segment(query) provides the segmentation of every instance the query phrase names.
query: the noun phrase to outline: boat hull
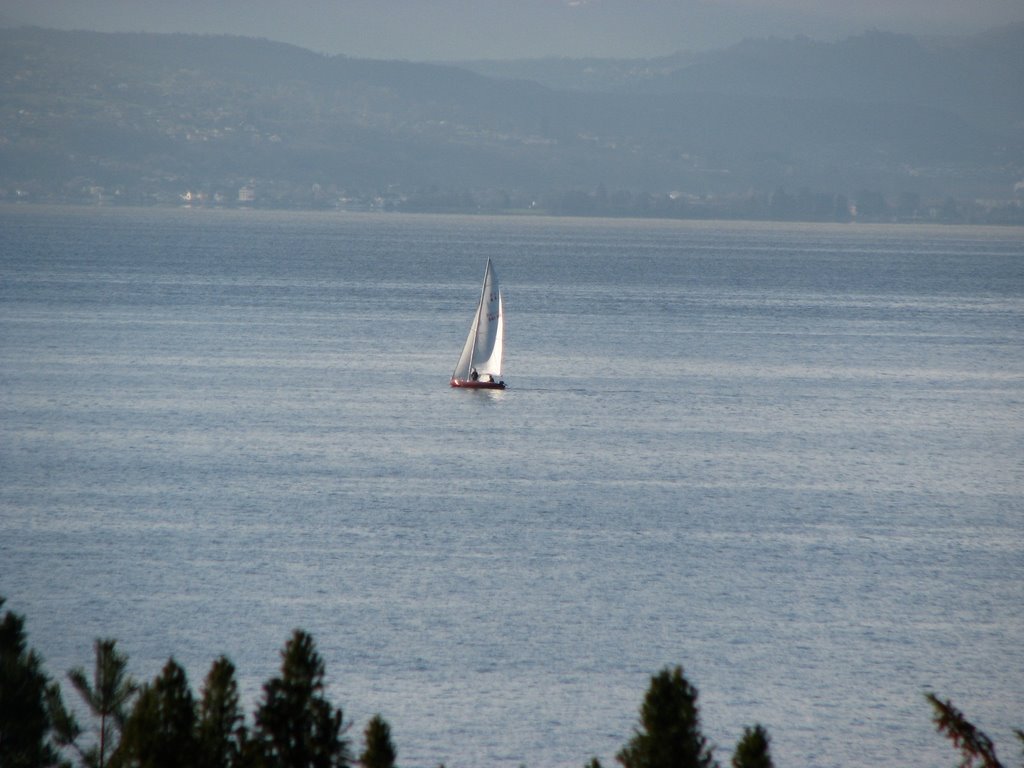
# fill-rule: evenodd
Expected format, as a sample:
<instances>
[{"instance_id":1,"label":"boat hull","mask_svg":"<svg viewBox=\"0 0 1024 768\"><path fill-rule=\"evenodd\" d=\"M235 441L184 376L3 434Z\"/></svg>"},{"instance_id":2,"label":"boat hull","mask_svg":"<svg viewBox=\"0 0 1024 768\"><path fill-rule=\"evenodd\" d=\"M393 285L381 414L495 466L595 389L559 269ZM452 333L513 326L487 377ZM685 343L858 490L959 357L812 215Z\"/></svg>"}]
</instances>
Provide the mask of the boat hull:
<instances>
[{"instance_id":1,"label":"boat hull","mask_svg":"<svg viewBox=\"0 0 1024 768\"><path fill-rule=\"evenodd\" d=\"M504 381L489 381L453 379L450 382L450 386L454 388L477 389L498 389L502 390L506 388Z\"/></svg>"}]
</instances>

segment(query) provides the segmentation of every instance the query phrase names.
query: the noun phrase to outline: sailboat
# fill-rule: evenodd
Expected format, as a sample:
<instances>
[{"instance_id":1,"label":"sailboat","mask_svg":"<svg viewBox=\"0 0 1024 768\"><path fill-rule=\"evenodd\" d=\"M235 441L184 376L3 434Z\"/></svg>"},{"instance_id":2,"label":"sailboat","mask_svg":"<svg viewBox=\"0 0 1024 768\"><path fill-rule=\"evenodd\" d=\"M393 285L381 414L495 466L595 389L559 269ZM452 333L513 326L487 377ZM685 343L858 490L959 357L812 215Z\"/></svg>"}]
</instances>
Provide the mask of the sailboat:
<instances>
[{"instance_id":1,"label":"sailboat","mask_svg":"<svg viewBox=\"0 0 1024 768\"><path fill-rule=\"evenodd\" d=\"M501 295L497 277L490 259L487 259L479 302L462 352L450 381L451 387L479 389L505 389L505 383L500 380L503 350L504 321Z\"/></svg>"}]
</instances>

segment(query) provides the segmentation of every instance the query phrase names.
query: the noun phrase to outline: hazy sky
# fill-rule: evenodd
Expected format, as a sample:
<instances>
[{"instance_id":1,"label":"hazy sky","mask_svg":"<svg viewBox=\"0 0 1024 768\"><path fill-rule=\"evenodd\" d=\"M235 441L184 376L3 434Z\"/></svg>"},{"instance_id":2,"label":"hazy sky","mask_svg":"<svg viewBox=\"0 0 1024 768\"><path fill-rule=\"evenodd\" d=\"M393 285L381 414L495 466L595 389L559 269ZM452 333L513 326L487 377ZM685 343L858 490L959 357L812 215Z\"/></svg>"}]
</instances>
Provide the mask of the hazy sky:
<instances>
[{"instance_id":1,"label":"hazy sky","mask_svg":"<svg viewBox=\"0 0 1024 768\"><path fill-rule=\"evenodd\" d=\"M979 31L1006 23L1024 21L1024 0L0 0L0 23L109 31L168 31L235 34L284 41L327 53L342 53L357 57L435 60L553 56L641 57L726 46L747 37L804 35L825 41L875 28L888 31L934 34Z\"/></svg>"}]
</instances>

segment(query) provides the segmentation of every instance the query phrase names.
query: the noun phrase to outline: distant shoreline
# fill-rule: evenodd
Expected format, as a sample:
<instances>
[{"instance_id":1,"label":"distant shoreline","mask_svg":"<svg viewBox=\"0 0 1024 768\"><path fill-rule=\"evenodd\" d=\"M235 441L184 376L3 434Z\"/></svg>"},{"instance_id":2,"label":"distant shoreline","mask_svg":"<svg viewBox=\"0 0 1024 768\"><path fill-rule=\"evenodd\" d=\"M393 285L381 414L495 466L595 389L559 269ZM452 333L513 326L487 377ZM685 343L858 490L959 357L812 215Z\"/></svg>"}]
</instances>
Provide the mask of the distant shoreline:
<instances>
[{"instance_id":1,"label":"distant shoreline","mask_svg":"<svg viewBox=\"0 0 1024 768\"><path fill-rule=\"evenodd\" d=\"M62 202L58 201L16 201L0 200L0 211L75 211L81 213L100 211L140 212L145 211L284 215L289 214L346 217L450 217L597 221L644 224L671 224L791 226L816 226L845 228L892 227L951 229L961 227L976 229L993 228L1001 230L1024 229L1024 220L1011 222L965 221L945 221L921 219L851 219L844 221L827 221L784 219L645 216L574 215L539 210L489 211L450 210L444 211L367 210L335 208L318 208L239 206L204 204L183 204L177 205L166 203L140 204Z\"/></svg>"}]
</instances>

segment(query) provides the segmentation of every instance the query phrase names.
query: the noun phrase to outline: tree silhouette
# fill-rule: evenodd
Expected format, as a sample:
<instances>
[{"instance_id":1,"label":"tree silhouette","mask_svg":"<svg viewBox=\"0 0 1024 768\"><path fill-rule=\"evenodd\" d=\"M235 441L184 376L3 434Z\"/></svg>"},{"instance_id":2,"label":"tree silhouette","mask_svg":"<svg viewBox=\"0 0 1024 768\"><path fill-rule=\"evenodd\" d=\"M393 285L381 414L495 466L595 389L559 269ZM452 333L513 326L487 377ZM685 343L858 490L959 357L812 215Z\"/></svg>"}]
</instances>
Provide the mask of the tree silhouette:
<instances>
[{"instance_id":1,"label":"tree silhouette","mask_svg":"<svg viewBox=\"0 0 1024 768\"><path fill-rule=\"evenodd\" d=\"M773 768L774 764L770 755L770 739L766 730L760 725L756 725L752 728L745 728L744 733L737 745L731 761L733 768Z\"/></svg>"},{"instance_id":2,"label":"tree silhouette","mask_svg":"<svg viewBox=\"0 0 1024 768\"><path fill-rule=\"evenodd\" d=\"M200 768L229 768L236 764L241 753L245 735L234 666L230 660L221 655L213 664L205 680L199 712L198 737L200 754L199 763Z\"/></svg>"},{"instance_id":3,"label":"tree silhouette","mask_svg":"<svg viewBox=\"0 0 1024 768\"><path fill-rule=\"evenodd\" d=\"M949 700L943 702L932 692L925 695L933 708L933 720L939 732L945 734L962 754L961 768L973 768L976 764L982 768L1004 768L996 756L994 744L988 736L965 718L962 712L955 708ZM1018 737L1024 741L1024 737L1018 731Z\"/></svg>"},{"instance_id":4,"label":"tree silhouette","mask_svg":"<svg viewBox=\"0 0 1024 768\"><path fill-rule=\"evenodd\" d=\"M123 728L128 705L138 689L134 681L126 675L127 657L116 650L116 641L112 639L96 639L95 644L95 663L93 681L90 685L83 668L72 669L68 674L70 680L94 716L99 719L99 742L97 746L83 752L79 750L86 764L104 768L108 752L112 750L115 731L119 734Z\"/></svg>"},{"instance_id":5,"label":"tree silhouette","mask_svg":"<svg viewBox=\"0 0 1024 768\"><path fill-rule=\"evenodd\" d=\"M196 707L184 669L171 658L165 665L160 675L150 684L143 686L125 723L120 744L110 764L135 768L194 768L198 754L196 732Z\"/></svg>"},{"instance_id":6,"label":"tree silhouette","mask_svg":"<svg viewBox=\"0 0 1024 768\"><path fill-rule=\"evenodd\" d=\"M625 768L710 768L716 765L709 745L701 733L697 702L698 692L685 678L681 667L677 666L673 669L665 669L653 677L640 711L640 725L632 738L616 757Z\"/></svg>"},{"instance_id":7,"label":"tree silhouette","mask_svg":"<svg viewBox=\"0 0 1024 768\"><path fill-rule=\"evenodd\" d=\"M394 768L397 754L391 738L391 730L387 722L378 713L369 722L364 733L365 743L365 749L361 756L359 761L363 768Z\"/></svg>"},{"instance_id":8,"label":"tree silhouette","mask_svg":"<svg viewBox=\"0 0 1024 768\"><path fill-rule=\"evenodd\" d=\"M74 715L66 708L59 684L53 682L47 689L47 705L55 742L59 749L72 748L81 755L81 751L77 745L77 739L81 736L82 730Z\"/></svg>"},{"instance_id":9,"label":"tree silhouette","mask_svg":"<svg viewBox=\"0 0 1024 768\"><path fill-rule=\"evenodd\" d=\"M342 737L343 714L340 709L335 710L324 696L324 662L316 651L312 636L296 629L282 652L281 674L264 685L263 699L256 712L256 737L261 758L269 768L345 768L350 760L348 741Z\"/></svg>"},{"instance_id":10,"label":"tree silhouette","mask_svg":"<svg viewBox=\"0 0 1024 768\"><path fill-rule=\"evenodd\" d=\"M15 768L32 768L57 764L58 754L50 740L51 722L48 700L54 690L42 668L42 661L36 651L28 649L23 617L7 610L0 621L0 766ZM0 608L6 600L0 596Z\"/></svg>"}]
</instances>

